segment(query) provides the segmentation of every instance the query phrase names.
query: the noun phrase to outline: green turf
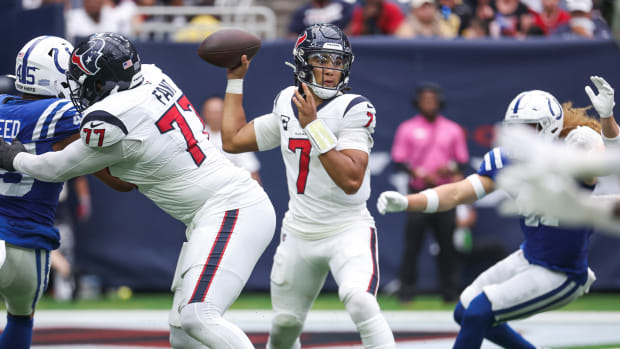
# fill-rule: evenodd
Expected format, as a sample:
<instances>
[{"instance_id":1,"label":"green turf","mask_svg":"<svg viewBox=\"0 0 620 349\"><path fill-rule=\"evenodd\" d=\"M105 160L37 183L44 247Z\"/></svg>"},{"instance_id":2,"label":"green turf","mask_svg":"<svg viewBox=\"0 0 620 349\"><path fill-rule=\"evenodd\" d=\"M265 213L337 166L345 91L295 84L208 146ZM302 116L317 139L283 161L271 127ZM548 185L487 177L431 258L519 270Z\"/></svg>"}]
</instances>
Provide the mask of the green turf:
<instances>
[{"instance_id":1,"label":"green turf","mask_svg":"<svg viewBox=\"0 0 620 349\"><path fill-rule=\"evenodd\" d=\"M168 293L144 294L145 293L135 294L128 300L121 300L116 293L108 293L104 298L97 300L82 300L75 302L57 302L48 296L43 297L36 309L163 309L170 309L172 300L172 295ZM412 302L403 305L394 297L390 296L378 295L379 302L383 310L422 310L426 311L439 310L453 310L454 303L444 303L439 296L419 296ZM561 309L571 311L620 311L620 294L606 294L590 294L580 298L576 301ZM269 295L265 293L244 293L233 305L231 309L270 309ZM316 300L313 309L330 310L345 310L336 293L324 293Z\"/></svg>"}]
</instances>

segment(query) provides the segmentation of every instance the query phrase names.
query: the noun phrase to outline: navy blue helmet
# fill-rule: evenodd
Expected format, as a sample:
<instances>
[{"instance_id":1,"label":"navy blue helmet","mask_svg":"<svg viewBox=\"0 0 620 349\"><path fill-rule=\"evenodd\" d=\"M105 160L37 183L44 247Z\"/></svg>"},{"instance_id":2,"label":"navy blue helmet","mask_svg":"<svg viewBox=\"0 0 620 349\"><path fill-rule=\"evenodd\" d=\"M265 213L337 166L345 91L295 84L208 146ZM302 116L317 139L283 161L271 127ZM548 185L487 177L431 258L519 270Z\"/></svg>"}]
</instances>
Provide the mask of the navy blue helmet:
<instances>
[{"instance_id":1,"label":"navy blue helmet","mask_svg":"<svg viewBox=\"0 0 620 349\"><path fill-rule=\"evenodd\" d=\"M141 84L143 80L140 60L137 52L132 43L124 36L114 33L98 33L90 36L73 50L67 74L67 81L71 90L71 100L78 111L82 111L91 105L113 93L133 88Z\"/></svg>"},{"instance_id":2,"label":"navy blue helmet","mask_svg":"<svg viewBox=\"0 0 620 349\"><path fill-rule=\"evenodd\" d=\"M331 98L341 91L347 86L349 78L349 71L354 58L353 52L348 38L338 26L331 24L317 24L306 28L302 34L297 39L293 53L295 63L294 68L297 83L305 82L318 97L325 99ZM313 71L315 67L310 64L309 59L314 55L320 55L322 59L338 60L338 68L329 68L341 71L341 79L335 88L331 87L322 86L316 83Z\"/></svg>"}]
</instances>

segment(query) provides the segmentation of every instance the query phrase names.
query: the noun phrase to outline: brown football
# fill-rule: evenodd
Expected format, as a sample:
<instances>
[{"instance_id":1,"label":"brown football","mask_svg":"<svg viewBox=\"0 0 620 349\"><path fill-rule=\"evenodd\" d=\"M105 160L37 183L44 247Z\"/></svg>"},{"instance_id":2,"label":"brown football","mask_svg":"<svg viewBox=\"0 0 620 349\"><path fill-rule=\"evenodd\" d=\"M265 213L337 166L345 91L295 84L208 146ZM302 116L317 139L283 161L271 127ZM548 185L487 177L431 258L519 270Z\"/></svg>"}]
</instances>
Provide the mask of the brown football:
<instances>
[{"instance_id":1,"label":"brown football","mask_svg":"<svg viewBox=\"0 0 620 349\"><path fill-rule=\"evenodd\" d=\"M231 68L238 66L241 62L241 57L245 54L250 59L255 55L261 46L261 42L260 38L253 34L241 29L233 28L229 28L216 31L207 37L200 45L198 49L198 55L207 62L220 67Z\"/></svg>"}]
</instances>

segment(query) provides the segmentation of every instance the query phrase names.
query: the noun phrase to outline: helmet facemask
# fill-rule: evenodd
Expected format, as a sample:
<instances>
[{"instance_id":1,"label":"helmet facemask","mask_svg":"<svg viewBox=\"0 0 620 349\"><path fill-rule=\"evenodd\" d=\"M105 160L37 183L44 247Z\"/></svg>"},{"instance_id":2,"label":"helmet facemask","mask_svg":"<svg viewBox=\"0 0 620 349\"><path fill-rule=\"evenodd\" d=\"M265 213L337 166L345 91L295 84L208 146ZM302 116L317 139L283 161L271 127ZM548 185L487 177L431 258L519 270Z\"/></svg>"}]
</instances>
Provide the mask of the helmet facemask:
<instances>
[{"instance_id":1,"label":"helmet facemask","mask_svg":"<svg viewBox=\"0 0 620 349\"><path fill-rule=\"evenodd\" d=\"M298 50L302 52L296 55L296 59L302 62L303 69L297 73L298 82L306 83L312 90L315 95L322 99L329 99L337 95L337 93L345 88L348 82L348 73L351 65L352 55L341 51L320 50L305 52ZM329 81L335 79L339 72L338 81ZM320 83L317 79L317 75L320 76ZM330 86L326 85L326 81L328 81Z\"/></svg>"}]
</instances>

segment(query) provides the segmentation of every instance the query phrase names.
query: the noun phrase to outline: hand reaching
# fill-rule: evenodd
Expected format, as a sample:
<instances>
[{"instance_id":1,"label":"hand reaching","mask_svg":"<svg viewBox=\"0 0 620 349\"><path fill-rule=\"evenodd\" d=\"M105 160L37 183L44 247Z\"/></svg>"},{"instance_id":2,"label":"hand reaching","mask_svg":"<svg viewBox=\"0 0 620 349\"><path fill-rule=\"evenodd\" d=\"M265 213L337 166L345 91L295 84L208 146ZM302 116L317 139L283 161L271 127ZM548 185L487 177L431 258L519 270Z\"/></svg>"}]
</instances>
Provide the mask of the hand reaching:
<instances>
[{"instance_id":1,"label":"hand reaching","mask_svg":"<svg viewBox=\"0 0 620 349\"><path fill-rule=\"evenodd\" d=\"M408 206L408 201L407 197L395 191L386 191L381 193L377 201L377 208L380 214L384 215L387 212L401 212L406 210Z\"/></svg>"},{"instance_id":2,"label":"hand reaching","mask_svg":"<svg viewBox=\"0 0 620 349\"><path fill-rule=\"evenodd\" d=\"M614 96L614 90L609 84L606 80L601 77L597 76L591 76L590 78L592 82L598 90L597 96L589 85L585 87L585 91L590 99L593 106L601 118L608 118L613 116L613 109L615 105Z\"/></svg>"},{"instance_id":3,"label":"hand reaching","mask_svg":"<svg viewBox=\"0 0 620 349\"><path fill-rule=\"evenodd\" d=\"M0 167L6 170L11 171L16 171L13 165L13 161L17 154L21 152L25 152L26 150L22 143L19 140L15 139L12 144L7 143L4 139L0 138Z\"/></svg>"}]
</instances>

